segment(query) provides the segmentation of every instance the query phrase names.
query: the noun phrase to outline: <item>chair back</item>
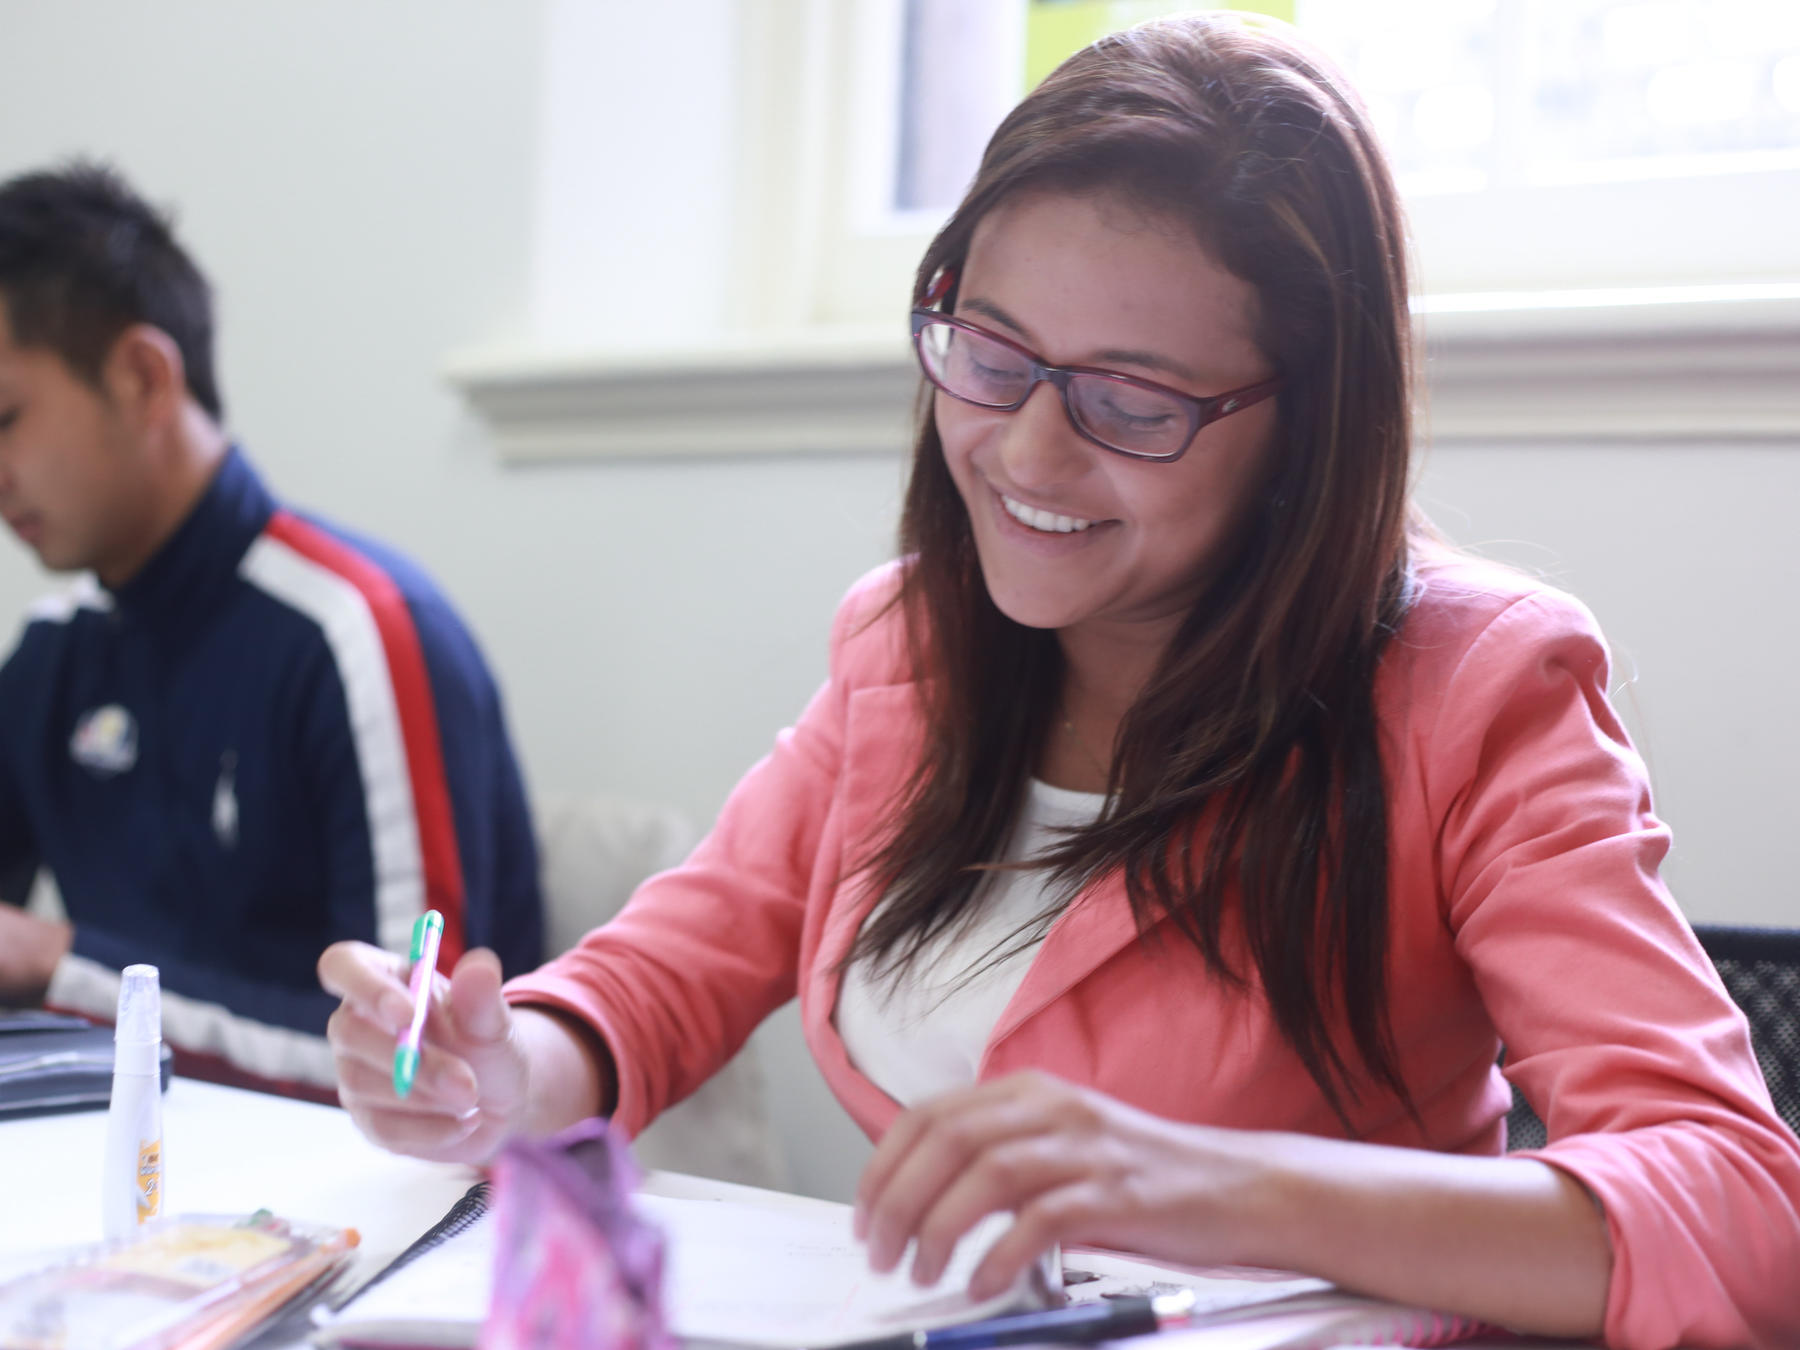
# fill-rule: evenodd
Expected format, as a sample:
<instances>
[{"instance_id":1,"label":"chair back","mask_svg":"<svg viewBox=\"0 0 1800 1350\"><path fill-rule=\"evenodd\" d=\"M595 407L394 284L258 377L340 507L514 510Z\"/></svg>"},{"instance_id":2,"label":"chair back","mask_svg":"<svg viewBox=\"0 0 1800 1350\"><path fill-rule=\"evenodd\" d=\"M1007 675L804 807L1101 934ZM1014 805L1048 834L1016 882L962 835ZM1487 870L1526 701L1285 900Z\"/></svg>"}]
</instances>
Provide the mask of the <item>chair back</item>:
<instances>
[{"instance_id":1,"label":"chair back","mask_svg":"<svg viewBox=\"0 0 1800 1350\"><path fill-rule=\"evenodd\" d=\"M1693 930L1715 966L1727 990L1748 1021L1754 1051L1779 1117L1800 1135L1800 930L1701 924ZM1508 1121L1508 1150L1543 1147L1547 1139L1546 1127L1515 1085Z\"/></svg>"},{"instance_id":2,"label":"chair back","mask_svg":"<svg viewBox=\"0 0 1800 1350\"><path fill-rule=\"evenodd\" d=\"M1696 934L1716 967L1729 993L1748 1019L1754 1051L1779 1116L1800 1135L1800 930L1746 927L1696 927Z\"/></svg>"},{"instance_id":3,"label":"chair back","mask_svg":"<svg viewBox=\"0 0 1800 1350\"><path fill-rule=\"evenodd\" d=\"M612 919L644 878L682 862L700 835L680 811L658 805L597 796L541 798L535 805L545 909L546 947L552 957L574 946L586 932ZM768 1087L755 1040L692 1095L662 1114L632 1144L640 1165L790 1191L790 1170L775 1133L767 1103Z\"/></svg>"}]
</instances>

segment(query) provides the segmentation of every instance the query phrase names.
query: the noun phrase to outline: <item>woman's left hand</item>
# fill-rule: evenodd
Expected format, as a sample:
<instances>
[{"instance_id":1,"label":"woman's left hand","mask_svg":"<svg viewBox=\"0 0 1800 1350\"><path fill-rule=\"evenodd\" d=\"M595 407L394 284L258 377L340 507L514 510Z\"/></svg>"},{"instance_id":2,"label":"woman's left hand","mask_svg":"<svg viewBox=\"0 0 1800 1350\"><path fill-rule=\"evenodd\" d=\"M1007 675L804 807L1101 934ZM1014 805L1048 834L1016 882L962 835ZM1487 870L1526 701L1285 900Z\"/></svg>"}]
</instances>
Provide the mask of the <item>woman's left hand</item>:
<instances>
[{"instance_id":1,"label":"woman's left hand","mask_svg":"<svg viewBox=\"0 0 1800 1350\"><path fill-rule=\"evenodd\" d=\"M1114 1247L1189 1265L1242 1259L1229 1249L1251 1169L1228 1145L1232 1132L1168 1121L1040 1072L1029 1071L950 1093L902 1113L884 1137L860 1180L856 1202L856 1234L866 1240L874 1269L892 1270L916 1238L913 1279L926 1284L940 1277L962 1235L990 1212L1012 1211L1016 1222L991 1248L971 1279L969 1291L977 1299L999 1293L1053 1243L1082 1242Z\"/></svg>"}]
</instances>

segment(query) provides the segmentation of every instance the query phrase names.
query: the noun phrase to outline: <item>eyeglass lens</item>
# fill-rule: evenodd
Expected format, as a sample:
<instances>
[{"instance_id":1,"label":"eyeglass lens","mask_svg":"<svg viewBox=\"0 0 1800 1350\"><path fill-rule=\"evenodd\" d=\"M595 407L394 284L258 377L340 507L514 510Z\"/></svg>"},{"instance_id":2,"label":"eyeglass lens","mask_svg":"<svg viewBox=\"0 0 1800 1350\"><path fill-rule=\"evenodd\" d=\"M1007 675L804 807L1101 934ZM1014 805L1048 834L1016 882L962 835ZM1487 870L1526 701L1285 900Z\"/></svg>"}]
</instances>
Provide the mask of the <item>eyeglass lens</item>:
<instances>
[{"instance_id":1,"label":"eyeglass lens","mask_svg":"<svg viewBox=\"0 0 1800 1350\"><path fill-rule=\"evenodd\" d=\"M1119 377L1077 372L1068 375L1064 402L1071 417L1082 430L1104 444L1136 454L1159 455L1179 453L1193 436L1193 407L1170 394ZM1032 362L1027 356L999 342L948 323L927 323L920 329L920 347L930 377L949 394L972 403L995 408L1014 408L1023 403L1036 379Z\"/></svg>"}]
</instances>

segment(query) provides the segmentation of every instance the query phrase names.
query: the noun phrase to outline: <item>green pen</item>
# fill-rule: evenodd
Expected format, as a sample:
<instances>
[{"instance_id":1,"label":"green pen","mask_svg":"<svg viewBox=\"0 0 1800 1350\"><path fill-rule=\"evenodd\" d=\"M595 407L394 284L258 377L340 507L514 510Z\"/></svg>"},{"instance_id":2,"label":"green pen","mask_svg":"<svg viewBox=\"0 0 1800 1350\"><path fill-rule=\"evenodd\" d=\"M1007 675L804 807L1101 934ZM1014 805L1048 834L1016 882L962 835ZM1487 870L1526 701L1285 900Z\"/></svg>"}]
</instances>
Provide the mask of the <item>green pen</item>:
<instances>
[{"instance_id":1,"label":"green pen","mask_svg":"<svg viewBox=\"0 0 1800 1350\"><path fill-rule=\"evenodd\" d=\"M420 1061L424 1028L428 1012L432 980L436 968L443 929L442 915L434 909L428 909L416 919L412 932L410 990L413 1001L413 1014L409 1025L398 1039L395 1053L393 1081L396 1094L403 1099L410 1093Z\"/></svg>"}]
</instances>

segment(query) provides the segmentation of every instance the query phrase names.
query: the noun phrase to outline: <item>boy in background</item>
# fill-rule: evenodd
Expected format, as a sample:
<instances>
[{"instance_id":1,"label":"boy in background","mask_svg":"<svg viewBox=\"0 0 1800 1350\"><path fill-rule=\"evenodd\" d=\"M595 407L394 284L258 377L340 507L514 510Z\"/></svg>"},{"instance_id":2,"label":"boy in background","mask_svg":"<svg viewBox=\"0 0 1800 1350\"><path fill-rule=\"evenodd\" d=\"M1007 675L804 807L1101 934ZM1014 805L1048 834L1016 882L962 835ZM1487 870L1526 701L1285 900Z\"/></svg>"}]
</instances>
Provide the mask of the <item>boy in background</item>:
<instances>
[{"instance_id":1,"label":"boy in background","mask_svg":"<svg viewBox=\"0 0 1800 1350\"><path fill-rule=\"evenodd\" d=\"M49 570L87 572L72 594L39 603L0 673L0 901L0 977L0 1003L48 1005L111 1020L121 966L144 961L161 967L165 1033L183 1071L333 1100L335 1080L323 1032L335 1002L318 988L313 966L329 943L354 936L405 954L413 921L428 906L445 914L445 968L467 947L491 946L512 975L543 957L537 859L528 811L494 682L454 609L417 567L383 546L282 506L227 435L213 368L211 288L160 217L112 170L79 165L0 183L0 518ZM40 865L54 874L68 920L46 920L17 908Z\"/></svg>"}]
</instances>

